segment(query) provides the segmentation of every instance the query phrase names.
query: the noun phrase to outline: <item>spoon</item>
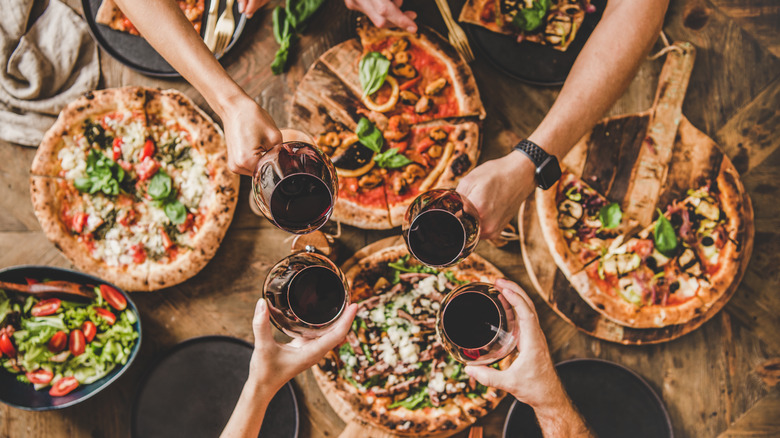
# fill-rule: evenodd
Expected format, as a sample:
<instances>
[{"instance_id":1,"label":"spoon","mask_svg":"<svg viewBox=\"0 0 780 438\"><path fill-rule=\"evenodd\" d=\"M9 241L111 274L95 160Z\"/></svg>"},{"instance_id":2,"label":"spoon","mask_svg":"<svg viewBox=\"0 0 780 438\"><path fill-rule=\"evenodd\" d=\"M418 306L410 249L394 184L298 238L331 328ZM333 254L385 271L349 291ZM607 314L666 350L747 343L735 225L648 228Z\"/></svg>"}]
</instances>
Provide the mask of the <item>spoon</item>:
<instances>
[{"instance_id":1,"label":"spoon","mask_svg":"<svg viewBox=\"0 0 780 438\"><path fill-rule=\"evenodd\" d=\"M26 284L22 284L0 281L0 288L33 295L48 294L54 293L67 295L91 299L95 299L95 294L88 286L66 281L49 281L42 283Z\"/></svg>"}]
</instances>

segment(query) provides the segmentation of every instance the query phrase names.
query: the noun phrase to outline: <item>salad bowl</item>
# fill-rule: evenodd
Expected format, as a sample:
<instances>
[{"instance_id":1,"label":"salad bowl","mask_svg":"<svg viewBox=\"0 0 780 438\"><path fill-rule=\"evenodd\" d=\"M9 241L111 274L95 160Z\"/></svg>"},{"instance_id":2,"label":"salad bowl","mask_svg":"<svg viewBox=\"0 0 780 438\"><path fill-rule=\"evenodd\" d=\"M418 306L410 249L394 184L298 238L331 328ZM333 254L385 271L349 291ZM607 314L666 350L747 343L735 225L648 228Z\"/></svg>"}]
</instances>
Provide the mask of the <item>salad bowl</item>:
<instances>
[{"instance_id":1,"label":"salad bowl","mask_svg":"<svg viewBox=\"0 0 780 438\"><path fill-rule=\"evenodd\" d=\"M116 319L124 318L124 324L128 324L137 335L132 346L120 353L123 363L117 362L109 372L93 381L89 376L79 376L91 383L83 383L67 394L60 396L51 396L49 387L36 390L32 384L20 381L17 375L0 366L0 401L13 407L26 410L41 411L65 408L79 403L93 396L114 382L130 367L140 348L142 335L140 317L137 308L126 292L96 277L72 270L45 266L26 265L0 269L0 281L18 283L25 283L29 280L36 281L65 281L94 286L109 285L126 299L126 307ZM6 314L0 308L0 321ZM104 340L107 349L109 339ZM56 376L52 382L56 385Z\"/></svg>"}]
</instances>

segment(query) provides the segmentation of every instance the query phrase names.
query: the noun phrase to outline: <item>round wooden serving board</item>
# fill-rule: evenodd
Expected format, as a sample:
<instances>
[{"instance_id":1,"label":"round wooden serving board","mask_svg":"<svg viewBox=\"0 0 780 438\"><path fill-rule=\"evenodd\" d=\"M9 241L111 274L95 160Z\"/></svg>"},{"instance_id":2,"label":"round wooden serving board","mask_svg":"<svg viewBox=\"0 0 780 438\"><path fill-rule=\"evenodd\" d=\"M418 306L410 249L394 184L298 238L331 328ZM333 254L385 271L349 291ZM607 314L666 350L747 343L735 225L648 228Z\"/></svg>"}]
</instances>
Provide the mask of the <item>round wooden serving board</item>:
<instances>
[{"instance_id":1,"label":"round wooden serving board","mask_svg":"<svg viewBox=\"0 0 780 438\"><path fill-rule=\"evenodd\" d=\"M318 386L331 406L338 415L347 425L339 436L341 438L393 438L418 436L414 434L396 434L379 428L362 419L349 403L338 395L335 391L331 390L332 385L325 373L320 370L318 366L313 366L312 371ZM359 250L340 267L345 273L357 265L360 260L381 250L404 244L402 236L393 236L378 241L368 245ZM426 435L426 438L444 438L449 437L470 426L470 424L458 429L443 432L433 435ZM490 269L499 270L477 254L473 254L468 257L478 264L485 264Z\"/></svg>"},{"instance_id":2,"label":"round wooden serving board","mask_svg":"<svg viewBox=\"0 0 780 438\"><path fill-rule=\"evenodd\" d=\"M572 286L555 262L542 232L534 199L529 199L520 209L518 218L523 259L535 289L556 313L579 329L599 339L631 345L661 343L677 338L696 329L718 312L734 294L746 269L752 251L754 232L752 205L733 165L714 141L696 128L686 119L681 110L696 51L690 43L678 43L675 50L669 53L660 76L655 102L652 108L644 112L605 119L598 123L571 151L563 160L564 165L611 201L620 203L625 217L635 218L643 228L651 224L655 209L663 209L674 200L685 198L688 189L701 187L724 171L735 177L733 182L741 196L740 207L742 222L738 235L739 242L745 245L737 274L722 296L702 314L684 324L648 329L638 329L626 327L608 319L589 305Z\"/></svg>"}]
</instances>

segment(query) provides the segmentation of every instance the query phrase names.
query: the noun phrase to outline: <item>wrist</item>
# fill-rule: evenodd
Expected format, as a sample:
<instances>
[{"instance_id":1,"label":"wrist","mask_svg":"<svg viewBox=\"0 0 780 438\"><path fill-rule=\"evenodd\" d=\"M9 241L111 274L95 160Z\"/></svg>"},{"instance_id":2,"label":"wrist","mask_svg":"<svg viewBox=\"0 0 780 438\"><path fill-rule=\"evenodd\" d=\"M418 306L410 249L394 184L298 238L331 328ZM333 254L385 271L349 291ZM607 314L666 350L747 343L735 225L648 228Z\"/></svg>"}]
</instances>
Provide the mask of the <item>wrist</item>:
<instances>
[{"instance_id":1,"label":"wrist","mask_svg":"<svg viewBox=\"0 0 780 438\"><path fill-rule=\"evenodd\" d=\"M209 103L210 103L215 111L223 121L227 118L232 111L241 107L249 101L253 104L255 104L254 100L239 86L231 80L230 83L220 87L213 87L218 90Z\"/></svg>"},{"instance_id":2,"label":"wrist","mask_svg":"<svg viewBox=\"0 0 780 438\"><path fill-rule=\"evenodd\" d=\"M539 418L560 418L561 414L567 414L572 408L572 404L566 392L560 383L556 382L555 384L547 385L547 390L541 398L529 402L528 404L532 407Z\"/></svg>"}]
</instances>

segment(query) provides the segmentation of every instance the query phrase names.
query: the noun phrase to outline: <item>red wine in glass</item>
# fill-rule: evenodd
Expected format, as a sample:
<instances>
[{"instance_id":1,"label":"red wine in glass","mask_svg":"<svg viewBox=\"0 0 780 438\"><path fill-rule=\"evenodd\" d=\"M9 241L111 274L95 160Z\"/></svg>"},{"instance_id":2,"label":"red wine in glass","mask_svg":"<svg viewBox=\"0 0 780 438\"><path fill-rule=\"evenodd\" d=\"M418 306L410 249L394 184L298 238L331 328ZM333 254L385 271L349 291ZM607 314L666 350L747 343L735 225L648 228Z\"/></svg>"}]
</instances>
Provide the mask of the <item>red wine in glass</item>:
<instances>
[{"instance_id":1,"label":"red wine in glass","mask_svg":"<svg viewBox=\"0 0 780 438\"><path fill-rule=\"evenodd\" d=\"M410 206L405 215L403 230L403 234L409 250L412 255L421 262L429 266L442 267L453 265L470 254L476 246L480 230L476 212L474 208L469 201L453 190L436 189L426 192L417 197Z\"/></svg>"},{"instance_id":2,"label":"red wine in glass","mask_svg":"<svg viewBox=\"0 0 780 438\"><path fill-rule=\"evenodd\" d=\"M485 283L470 283L455 289L444 298L437 316L437 333L445 349L455 358L461 362L476 365L494 363L510 354L517 346L517 326L514 311L508 303L492 285Z\"/></svg>"},{"instance_id":3,"label":"red wine in glass","mask_svg":"<svg viewBox=\"0 0 780 438\"><path fill-rule=\"evenodd\" d=\"M281 331L292 337L300 337L313 338L318 336L335 322L349 303L348 284L343 274L336 265L325 256L312 252L301 252L287 257L273 267L266 278L263 290L263 295L267 302L273 324Z\"/></svg>"},{"instance_id":4,"label":"red wine in glass","mask_svg":"<svg viewBox=\"0 0 780 438\"><path fill-rule=\"evenodd\" d=\"M334 167L328 158L317 148L308 142L300 141L287 141L266 152L258 163L253 176L253 201L261 212L278 227L286 231L297 234L305 234L320 228L329 218L336 200L338 185Z\"/></svg>"}]
</instances>

